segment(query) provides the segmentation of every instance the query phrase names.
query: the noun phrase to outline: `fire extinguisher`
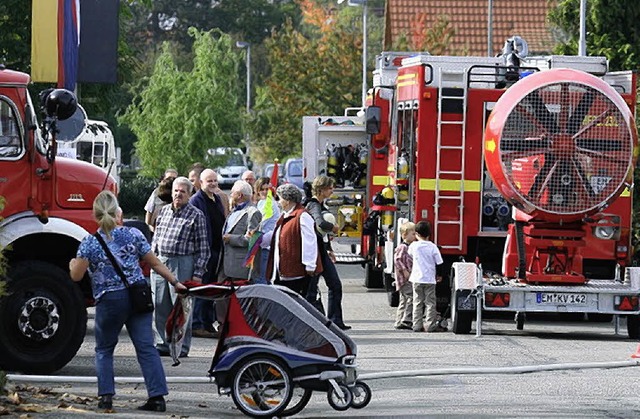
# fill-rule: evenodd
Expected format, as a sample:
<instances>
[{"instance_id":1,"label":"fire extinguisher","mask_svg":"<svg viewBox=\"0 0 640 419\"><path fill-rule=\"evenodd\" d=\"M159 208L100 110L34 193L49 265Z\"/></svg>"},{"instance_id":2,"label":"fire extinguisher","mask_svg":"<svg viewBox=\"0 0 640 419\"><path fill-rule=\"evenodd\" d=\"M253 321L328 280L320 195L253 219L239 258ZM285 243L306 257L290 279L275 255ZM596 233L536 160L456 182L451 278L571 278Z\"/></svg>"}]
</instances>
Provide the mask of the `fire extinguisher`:
<instances>
[{"instance_id":1,"label":"fire extinguisher","mask_svg":"<svg viewBox=\"0 0 640 419\"><path fill-rule=\"evenodd\" d=\"M327 175L335 179L336 180L337 176L338 164L339 164L338 159L337 148L335 144L331 144L327 149Z\"/></svg>"},{"instance_id":2,"label":"fire extinguisher","mask_svg":"<svg viewBox=\"0 0 640 419\"><path fill-rule=\"evenodd\" d=\"M391 229L393 224L394 218L394 211L386 210L381 212L381 227L385 232ZM387 186L380 192L385 201L387 205L395 203L395 195L392 187Z\"/></svg>"},{"instance_id":3,"label":"fire extinguisher","mask_svg":"<svg viewBox=\"0 0 640 419\"><path fill-rule=\"evenodd\" d=\"M397 165L398 169L397 170L397 179L408 179L409 175L409 165L406 152L402 152L402 153L398 159Z\"/></svg>"}]
</instances>

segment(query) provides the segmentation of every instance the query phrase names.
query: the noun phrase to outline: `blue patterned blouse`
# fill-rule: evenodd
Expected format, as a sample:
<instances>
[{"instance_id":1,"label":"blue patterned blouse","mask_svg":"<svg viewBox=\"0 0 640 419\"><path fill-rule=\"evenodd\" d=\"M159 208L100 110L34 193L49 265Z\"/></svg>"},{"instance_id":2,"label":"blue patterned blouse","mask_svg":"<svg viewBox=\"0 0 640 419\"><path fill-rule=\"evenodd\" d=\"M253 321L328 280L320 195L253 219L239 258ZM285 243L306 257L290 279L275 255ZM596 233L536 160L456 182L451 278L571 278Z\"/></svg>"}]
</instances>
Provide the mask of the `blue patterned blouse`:
<instances>
[{"instance_id":1,"label":"blue patterned blouse","mask_svg":"<svg viewBox=\"0 0 640 419\"><path fill-rule=\"evenodd\" d=\"M114 257L121 267L129 282L133 283L145 280L138 261L151 250L150 245L139 230L127 227L118 227L112 231L112 240L108 240L105 234L101 230L100 233ZM124 289L125 287L120 277L112 266L101 245L92 234L83 239L78 249L77 257L90 261L88 270L92 281L93 295L96 302L107 292Z\"/></svg>"}]
</instances>

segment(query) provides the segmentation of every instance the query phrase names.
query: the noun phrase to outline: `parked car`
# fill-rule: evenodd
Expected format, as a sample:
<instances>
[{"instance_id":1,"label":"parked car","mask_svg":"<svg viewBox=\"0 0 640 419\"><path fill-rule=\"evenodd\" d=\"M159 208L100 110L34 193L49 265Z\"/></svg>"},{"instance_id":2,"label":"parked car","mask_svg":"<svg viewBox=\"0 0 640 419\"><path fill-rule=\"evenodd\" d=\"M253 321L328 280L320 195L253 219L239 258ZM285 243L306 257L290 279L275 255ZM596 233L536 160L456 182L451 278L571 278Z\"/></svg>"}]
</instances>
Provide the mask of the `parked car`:
<instances>
[{"instance_id":1,"label":"parked car","mask_svg":"<svg viewBox=\"0 0 640 419\"><path fill-rule=\"evenodd\" d=\"M262 176L266 177L271 178L274 168L274 164L267 164L264 169L262 175ZM276 187L284 183L284 165L280 164L278 170L278 180Z\"/></svg>"},{"instance_id":2,"label":"parked car","mask_svg":"<svg viewBox=\"0 0 640 419\"><path fill-rule=\"evenodd\" d=\"M207 150L209 155L216 158L225 158L226 163L216 169L218 176L218 183L221 188L231 187L236 181L241 179L242 175L245 171L249 170L251 165L242 150L238 148L228 147L219 147Z\"/></svg>"},{"instance_id":3,"label":"parked car","mask_svg":"<svg viewBox=\"0 0 640 419\"><path fill-rule=\"evenodd\" d=\"M298 188L303 189L303 160L300 158L290 158L285 162L284 169L284 183L291 183L297 186Z\"/></svg>"}]
</instances>

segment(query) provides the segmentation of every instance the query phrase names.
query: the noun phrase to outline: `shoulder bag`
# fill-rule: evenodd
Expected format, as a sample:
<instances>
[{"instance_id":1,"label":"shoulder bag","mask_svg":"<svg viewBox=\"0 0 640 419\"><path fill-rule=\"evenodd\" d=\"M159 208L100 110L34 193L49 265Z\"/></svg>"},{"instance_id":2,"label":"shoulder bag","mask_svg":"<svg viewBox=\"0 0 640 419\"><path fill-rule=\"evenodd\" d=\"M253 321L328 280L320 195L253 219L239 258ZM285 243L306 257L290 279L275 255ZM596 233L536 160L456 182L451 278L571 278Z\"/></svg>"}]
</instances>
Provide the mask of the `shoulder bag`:
<instances>
[{"instance_id":1,"label":"shoulder bag","mask_svg":"<svg viewBox=\"0 0 640 419\"><path fill-rule=\"evenodd\" d=\"M120 277L125 286L129 292L132 309L134 313L148 313L154 311L151 288L146 281L137 282L133 284L129 284L124 273L112 254L104 240L97 231L94 235L100 244L115 270Z\"/></svg>"}]
</instances>

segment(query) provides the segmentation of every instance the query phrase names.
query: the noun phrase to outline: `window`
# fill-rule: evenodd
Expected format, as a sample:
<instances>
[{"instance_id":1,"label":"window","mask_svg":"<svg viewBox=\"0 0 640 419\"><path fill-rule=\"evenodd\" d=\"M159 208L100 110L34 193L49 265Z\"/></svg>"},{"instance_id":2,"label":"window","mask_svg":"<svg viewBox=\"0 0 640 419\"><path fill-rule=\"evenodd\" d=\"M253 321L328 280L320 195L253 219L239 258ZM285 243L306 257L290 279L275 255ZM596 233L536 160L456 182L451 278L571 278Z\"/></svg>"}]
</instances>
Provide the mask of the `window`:
<instances>
[{"instance_id":1,"label":"window","mask_svg":"<svg viewBox=\"0 0 640 419\"><path fill-rule=\"evenodd\" d=\"M0 99L0 158L5 157L18 157L23 151L23 145L21 139L18 122L13 108L8 101Z\"/></svg>"}]
</instances>

